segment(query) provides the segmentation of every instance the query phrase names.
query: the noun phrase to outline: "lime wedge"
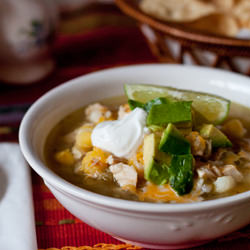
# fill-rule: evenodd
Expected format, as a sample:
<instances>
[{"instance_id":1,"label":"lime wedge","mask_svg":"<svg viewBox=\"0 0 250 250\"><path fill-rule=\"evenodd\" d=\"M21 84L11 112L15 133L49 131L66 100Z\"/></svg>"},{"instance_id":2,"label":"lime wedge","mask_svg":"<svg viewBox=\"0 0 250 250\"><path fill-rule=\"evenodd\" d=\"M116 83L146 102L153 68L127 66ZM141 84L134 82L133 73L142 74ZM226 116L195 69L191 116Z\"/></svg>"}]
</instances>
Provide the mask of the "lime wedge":
<instances>
[{"instance_id":1,"label":"lime wedge","mask_svg":"<svg viewBox=\"0 0 250 250\"><path fill-rule=\"evenodd\" d=\"M215 125L222 123L227 116L229 111L230 105L230 101L218 96L205 93L185 90L162 86L141 84L126 84L124 87L127 96L129 100L134 100L140 102L145 103L155 98L162 97L166 97L175 100L193 101L192 104L193 109L200 115L204 117L206 121Z\"/></svg>"}]
</instances>

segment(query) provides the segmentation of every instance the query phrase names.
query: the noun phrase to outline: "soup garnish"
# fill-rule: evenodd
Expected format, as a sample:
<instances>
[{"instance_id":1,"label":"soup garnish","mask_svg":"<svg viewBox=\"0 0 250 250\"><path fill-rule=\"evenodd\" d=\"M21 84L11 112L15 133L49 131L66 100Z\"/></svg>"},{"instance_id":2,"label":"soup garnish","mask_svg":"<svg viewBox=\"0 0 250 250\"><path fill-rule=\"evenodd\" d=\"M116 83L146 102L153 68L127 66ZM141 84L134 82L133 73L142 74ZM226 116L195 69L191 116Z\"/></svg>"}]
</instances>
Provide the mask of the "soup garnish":
<instances>
[{"instance_id":1,"label":"soup garnish","mask_svg":"<svg viewBox=\"0 0 250 250\"><path fill-rule=\"evenodd\" d=\"M223 98L205 93L201 93L153 85L133 84L135 85L125 85L125 91L127 98L127 103L120 103L116 105L111 105L107 102L118 102L114 99L104 102L106 105L98 103L91 104L67 117L50 133L46 144L45 153L48 164L53 170L67 180L79 186L98 193L125 199L154 202L193 202L222 197L250 190L250 142L246 128L249 124L240 116L229 113L230 101ZM246 108L233 104L231 110L241 110L250 114L250 111Z\"/></svg>"}]
</instances>

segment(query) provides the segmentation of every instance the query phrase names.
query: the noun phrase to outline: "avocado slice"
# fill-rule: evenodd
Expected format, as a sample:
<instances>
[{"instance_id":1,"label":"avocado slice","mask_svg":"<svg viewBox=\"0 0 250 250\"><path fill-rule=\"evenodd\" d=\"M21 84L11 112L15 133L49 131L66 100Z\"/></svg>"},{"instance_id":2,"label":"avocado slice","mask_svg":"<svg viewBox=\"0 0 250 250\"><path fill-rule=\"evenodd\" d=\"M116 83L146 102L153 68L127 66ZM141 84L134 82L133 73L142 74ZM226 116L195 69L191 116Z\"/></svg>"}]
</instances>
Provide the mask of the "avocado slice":
<instances>
[{"instance_id":1,"label":"avocado slice","mask_svg":"<svg viewBox=\"0 0 250 250\"><path fill-rule=\"evenodd\" d=\"M189 141L186 139L184 137L178 129L171 123L169 123L167 127L163 133L161 138L159 146L159 150L164 152L167 153L178 155L189 154L191 153L191 147Z\"/></svg>"},{"instance_id":2,"label":"avocado slice","mask_svg":"<svg viewBox=\"0 0 250 250\"><path fill-rule=\"evenodd\" d=\"M200 132L201 136L207 139L211 139L212 143L212 147L218 148L219 147L232 147L232 143L231 142L226 135L217 128L212 124L205 124L201 127Z\"/></svg>"},{"instance_id":3,"label":"avocado slice","mask_svg":"<svg viewBox=\"0 0 250 250\"><path fill-rule=\"evenodd\" d=\"M184 195L188 193L192 190L193 186L193 158L192 154L188 154L184 155L173 155L169 169L169 178L170 186L180 195Z\"/></svg>"},{"instance_id":4,"label":"avocado slice","mask_svg":"<svg viewBox=\"0 0 250 250\"><path fill-rule=\"evenodd\" d=\"M156 105L152 105L148 113L147 120L147 125L158 125L163 126L168 124L169 123L190 122L192 121L192 117L191 108L192 102L190 101L174 101L176 102L172 102L164 103Z\"/></svg>"},{"instance_id":5,"label":"avocado slice","mask_svg":"<svg viewBox=\"0 0 250 250\"><path fill-rule=\"evenodd\" d=\"M143 150L144 160L144 175L145 179L155 184L160 185L165 184L168 180L168 167L167 163L162 162L157 159L159 159L158 150L158 145L157 140L155 134L151 134L145 137L144 142Z\"/></svg>"}]
</instances>

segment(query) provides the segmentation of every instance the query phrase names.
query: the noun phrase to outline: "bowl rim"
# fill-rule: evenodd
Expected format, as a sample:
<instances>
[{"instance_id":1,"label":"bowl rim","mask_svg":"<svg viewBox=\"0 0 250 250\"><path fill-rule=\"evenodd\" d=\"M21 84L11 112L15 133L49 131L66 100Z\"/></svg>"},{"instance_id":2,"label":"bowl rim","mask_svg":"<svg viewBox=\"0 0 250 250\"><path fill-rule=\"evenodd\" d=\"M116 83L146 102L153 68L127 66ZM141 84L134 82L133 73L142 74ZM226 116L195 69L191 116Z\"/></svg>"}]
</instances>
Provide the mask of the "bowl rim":
<instances>
[{"instance_id":1,"label":"bowl rim","mask_svg":"<svg viewBox=\"0 0 250 250\"><path fill-rule=\"evenodd\" d=\"M246 39L234 38L229 37L210 34L209 35L201 32L197 32L185 29L177 24L162 21L147 14L140 10L137 4L138 0L115 0L117 5L124 13L140 22L147 24L155 29L160 31L173 37L187 41L190 41L191 43L198 42L206 45L215 46L233 47L235 49L243 49L242 46L246 49L250 47L250 39Z\"/></svg>"},{"instance_id":2,"label":"bowl rim","mask_svg":"<svg viewBox=\"0 0 250 250\"><path fill-rule=\"evenodd\" d=\"M36 114L43 106L48 101L60 92L79 84L82 80L86 81L97 76L101 76L110 73L121 70L131 70L151 68L157 68L164 67L164 71L167 68L177 68L179 71L183 69L196 71L197 70L209 73L218 72L222 74L235 77L240 80L249 81L250 85L250 79L246 76L218 69L214 69L206 67L196 66L190 66L174 64L138 64L140 65L121 66L109 69L106 69L80 76L64 83L50 90L33 103L22 119L19 131L19 142L21 150L26 160L35 172L43 178L45 182L58 189L86 202L89 202L96 205L119 209L120 210L145 212L150 213L169 213L190 212L218 208L228 205L238 204L248 200L250 202L250 190L242 193L227 197L204 201L191 203L181 203L175 204L142 202L126 200L106 196L92 192L76 186L70 183L57 175L44 164L33 152L30 140L26 139L29 137L29 132L34 118Z\"/></svg>"}]
</instances>

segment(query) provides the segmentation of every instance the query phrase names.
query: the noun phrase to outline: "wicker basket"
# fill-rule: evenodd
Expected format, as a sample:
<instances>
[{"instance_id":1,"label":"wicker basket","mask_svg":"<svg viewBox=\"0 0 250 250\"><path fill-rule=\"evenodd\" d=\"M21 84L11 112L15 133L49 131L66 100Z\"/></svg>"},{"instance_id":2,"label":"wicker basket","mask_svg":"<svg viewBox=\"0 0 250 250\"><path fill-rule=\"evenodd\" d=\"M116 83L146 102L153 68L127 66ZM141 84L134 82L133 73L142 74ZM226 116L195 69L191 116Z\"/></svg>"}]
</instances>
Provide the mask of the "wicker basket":
<instances>
[{"instance_id":1,"label":"wicker basket","mask_svg":"<svg viewBox=\"0 0 250 250\"><path fill-rule=\"evenodd\" d=\"M116 0L116 3L121 10L128 15L137 20L143 33L145 36L153 53L157 56L160 62L181 63L199 65L222 68L236 72L250 75L250 40L246 40L226 37L206 34L187 29L180 25L161 21L148 15L141 11L138 7L140 0Z\"/></svg>"}]
</instances>

